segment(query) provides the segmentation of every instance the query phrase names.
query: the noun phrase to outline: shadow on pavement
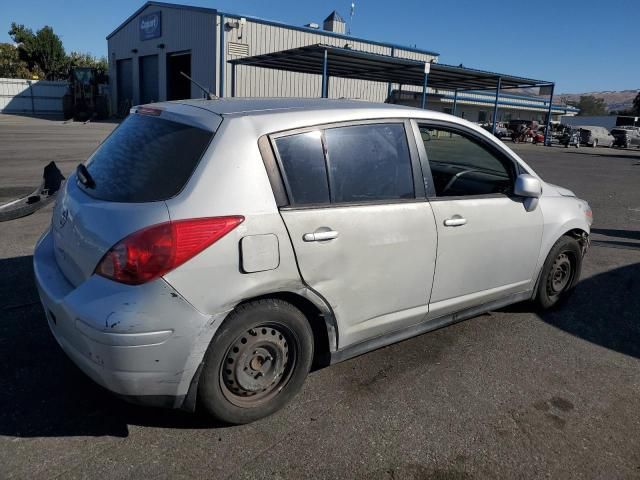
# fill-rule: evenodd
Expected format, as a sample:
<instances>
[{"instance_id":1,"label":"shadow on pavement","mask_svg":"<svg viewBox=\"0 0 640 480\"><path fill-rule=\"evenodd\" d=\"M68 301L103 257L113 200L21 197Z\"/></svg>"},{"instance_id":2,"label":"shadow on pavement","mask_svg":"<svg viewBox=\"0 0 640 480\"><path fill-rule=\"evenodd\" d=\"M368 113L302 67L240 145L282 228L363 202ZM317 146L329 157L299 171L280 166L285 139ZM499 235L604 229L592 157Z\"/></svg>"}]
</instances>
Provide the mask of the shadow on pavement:
<instances>
[{"instance_id":1,"label":"shadow on pavement","mask_svg":"<svg viewBox=\"0 0 640 480\"><path fill-rule=\"evenodd\" d=\"M595 157L617 158L624 159L633 160L637 160L640 156L640 152L636 151L630 151L627 153L595 153L595 152L582 149L577 149L575 150L569 150L565 153L572 154L576 154L589 155Z\"/></svg>"},{"instance_id":2,"label":"shadow on pavement","mask_svg":"<svg viewBox=\"0 0 640 480\"><path fill-rule=\"evenodd\" d=\"M560 329L592 343L640 359L640 286L640 263L635 263L587 278L579 282L573 295L559 309L543 313L539 316L546 322Z\"/></svg>"},{"instance_id":3,"label":"shadow on pavement","mask_svg":"<svg viewBox=\"0 0 640 480\"><path fill-rule=\"evenodd\" d=\"M68 360L51 335L38 300L33 278L31 256L0 260L0 435L19 437L106 436L126 437L129 433L128 425L136 425L183 429L218 427L200 416L176 411L137 407L123 402L92 382ZM546 322L577 337L624 354L640 358L640 323L637 316L640 311L640 263L609 271L584 280L578 286L573 296L558 310L541 314L541 318ZM532 305L523 304L512 307L506 311L530 311Z\"/></svg>"},{"instance_id":4,"label":"shadow on pavement","mask_svg":"<svg viewBox=\"0 0 640 480\"><path fill-rule=\"evenodd\" d=\"M0 435L21 437L104 436L128 437L128 425L140 425L183 429L217 427L212 422L200 416L179 411L139 407L122 401L91 381L64 354L49 331L38 297L34 282L31 255L0 260Z\"/></svg>"},{"instance_id":5,"label":"shadow on pavement","mask_svg":"<svg viewBox=\"0 0 640 480\"><path fill-rule=\"evenodd\" d=\"M623 238L627 239L640 240L640 231L636 230L628 230L612 229L608 229L592 228L591 231L592 234L598 234L607 236L612 237Z\"/></svg>"},{"instance_id":6,"label":"shadow on pavement","mask_svg":"<svg viewBox=\"0 0 640 480\"><path fill-rule=\"evenodd\" d=\"M596 238L592 238L592 244L606 247L628 249L635 249L640 250L640 231L612 229L602 229L595 228L591 229L591 234L598 234L607 237L628 240L633 240L631 241L625 241Z\"/></svg>"},{"instance_id":7,"label":"shadow on pavement","mask_svg":"<svg viewBox=\"0 0 640 480\"><path fill-rule=\"evenodd\" d=\"M64 120L62 113L54 114L45 114L22 112L10 112L5 110L2 114L6 116L6 118L12 118L20 119L18 118L35 119L53 121L60 121Z\"/></svg>"}]
</instances>

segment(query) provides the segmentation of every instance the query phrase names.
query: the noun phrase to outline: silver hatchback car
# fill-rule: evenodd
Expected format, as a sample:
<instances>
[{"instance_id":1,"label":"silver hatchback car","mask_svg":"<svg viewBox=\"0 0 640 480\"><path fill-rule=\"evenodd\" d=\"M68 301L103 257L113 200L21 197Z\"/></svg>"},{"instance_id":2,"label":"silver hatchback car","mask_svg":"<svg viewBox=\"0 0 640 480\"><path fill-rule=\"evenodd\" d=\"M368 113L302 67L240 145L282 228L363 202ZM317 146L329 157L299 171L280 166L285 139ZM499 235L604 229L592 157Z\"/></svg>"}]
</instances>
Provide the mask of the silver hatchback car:
<instances>
[{"instance_id":1,"label":"silver hatchback car","mask_svg":"<svg viewBox=\"0 0 640 480\"><path fill-rule=\"evenodd\" d=\"M510 149L479 127L450 115L404 107L339 100L234 99L170 102L137 107L67 181L55 204L51 225L36 245L34 265L38 288L51 331L63 349L84 372L102 386L130 400L145 404L188 409L200 408L225 423L246 423L276 412L299 391L312 365L327 365L519 301L534 300L542 307L551 307L569 293L578 280L592 220L590 205L565 189L545 182Z\"/></svg>"}]
</instances>

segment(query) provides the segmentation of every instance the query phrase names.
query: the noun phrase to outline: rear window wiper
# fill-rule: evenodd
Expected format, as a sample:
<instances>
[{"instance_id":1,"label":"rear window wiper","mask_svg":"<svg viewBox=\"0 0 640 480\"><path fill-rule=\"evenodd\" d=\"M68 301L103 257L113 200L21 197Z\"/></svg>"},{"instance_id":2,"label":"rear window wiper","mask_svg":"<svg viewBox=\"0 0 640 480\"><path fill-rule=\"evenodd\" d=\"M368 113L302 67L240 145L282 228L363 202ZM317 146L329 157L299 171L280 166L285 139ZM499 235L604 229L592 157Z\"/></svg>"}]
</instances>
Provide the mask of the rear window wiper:
<instances>
[{"instance_id":1,"label":"rear window wiper","mask_svg":"<svg viewBox=\"0 0 640 480\"><path fill-rule=\"evenodd\" d=\"M96 184L93 178L84 164L79 164L76 169L76 174L78 179L85 187L90 188L95 188Z\"/></svg>"}]
</instances>

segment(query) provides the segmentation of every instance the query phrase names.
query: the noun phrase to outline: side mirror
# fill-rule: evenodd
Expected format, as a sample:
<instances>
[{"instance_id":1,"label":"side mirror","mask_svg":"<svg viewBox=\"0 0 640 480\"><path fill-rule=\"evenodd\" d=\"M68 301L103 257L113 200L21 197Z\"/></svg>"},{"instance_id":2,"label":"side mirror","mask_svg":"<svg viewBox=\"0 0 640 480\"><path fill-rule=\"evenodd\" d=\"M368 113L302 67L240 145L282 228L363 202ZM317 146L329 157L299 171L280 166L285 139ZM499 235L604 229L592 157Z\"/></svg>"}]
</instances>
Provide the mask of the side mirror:
<instances>
[{"instance_id":1,"label":"side mirror","mask_svg":"<svg viewBox=\"0 0 640 480\"><path fill-rule=\"evenodd\" d=\"M517 196L524 197L524 201L523 203L527 211L531 211L536 208L542 193L542 185L539 179L529 174L522 174L517 177L515 184L514 193Z\"/></svg>"}]
</instances>

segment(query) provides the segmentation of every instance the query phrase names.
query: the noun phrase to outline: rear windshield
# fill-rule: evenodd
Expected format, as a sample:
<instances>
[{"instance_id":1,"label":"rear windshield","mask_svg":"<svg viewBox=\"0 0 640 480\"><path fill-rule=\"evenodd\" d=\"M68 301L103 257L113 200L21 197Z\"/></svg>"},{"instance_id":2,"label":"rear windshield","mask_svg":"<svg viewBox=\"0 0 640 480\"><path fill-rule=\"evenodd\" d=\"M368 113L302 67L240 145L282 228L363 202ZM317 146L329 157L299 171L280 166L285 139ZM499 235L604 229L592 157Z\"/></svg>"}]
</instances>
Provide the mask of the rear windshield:
<instances>
[{"instance_id":1,"label":"rear windshield","mask_svg":"<svg viewBox=\"0 0 640 480\"><path fill-rule=\"evenodd\" d=\"M188 125L151 116L132 114L112 133L90 158L87 164L87 168L95 183L94 189L80 184L84 191L91 196L98 199L117 202L147 202L165 200L175 196L183 188L199 161L213 136L211 132Z\"/></svg>"}]
</instances>

